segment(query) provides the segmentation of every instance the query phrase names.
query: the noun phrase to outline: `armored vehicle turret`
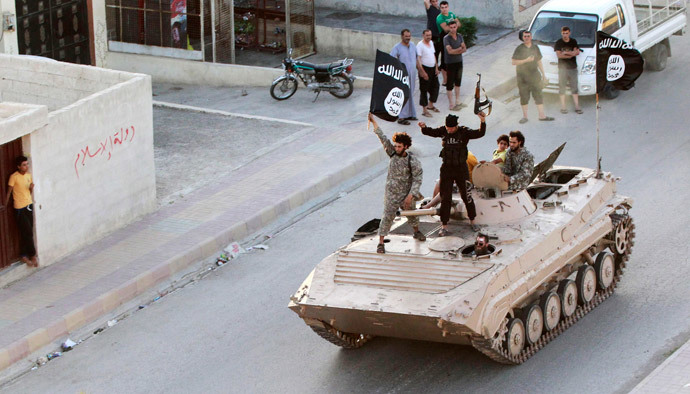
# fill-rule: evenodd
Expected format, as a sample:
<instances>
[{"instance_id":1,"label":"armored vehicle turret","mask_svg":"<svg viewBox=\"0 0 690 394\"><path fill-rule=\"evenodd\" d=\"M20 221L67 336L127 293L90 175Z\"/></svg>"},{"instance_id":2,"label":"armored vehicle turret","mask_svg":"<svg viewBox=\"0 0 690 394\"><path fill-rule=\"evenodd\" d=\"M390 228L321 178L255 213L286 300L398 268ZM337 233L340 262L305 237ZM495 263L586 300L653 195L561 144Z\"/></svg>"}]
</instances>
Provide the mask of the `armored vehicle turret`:
<instances>
[{"instance_id":1,"label":"armored vehicle turret","mask_svg":"<svg viewBox=\"0 0 690 394\"><path fill-rule=\"evenodd\" d=\"M576 167L552 166L560 150L549 158L536 166L530 185L525 190L509 191L497 167L490 163L481 164L473 171L474 187L470 192L478 211L475 221L489 238L488 254L479 255L472 253L476 236L465 216L462 201L455 195L454 221L449 224L451 236L437 237L441 224L434 210L402 212L388 237L385 254L376 253L377 235L360 236L319 263L291 298L289 306L315 332L332 343L347 348L358 348L376 335L470 345L496 361L508 364L522 363L612 294L620 279L633 246L634 226L628 212L633 203L631 199L617 194L615 177L611 173ZM428 236L425 242L416 241L404 215L420 215L420 229Z\"/></svg>"}]
</instances>

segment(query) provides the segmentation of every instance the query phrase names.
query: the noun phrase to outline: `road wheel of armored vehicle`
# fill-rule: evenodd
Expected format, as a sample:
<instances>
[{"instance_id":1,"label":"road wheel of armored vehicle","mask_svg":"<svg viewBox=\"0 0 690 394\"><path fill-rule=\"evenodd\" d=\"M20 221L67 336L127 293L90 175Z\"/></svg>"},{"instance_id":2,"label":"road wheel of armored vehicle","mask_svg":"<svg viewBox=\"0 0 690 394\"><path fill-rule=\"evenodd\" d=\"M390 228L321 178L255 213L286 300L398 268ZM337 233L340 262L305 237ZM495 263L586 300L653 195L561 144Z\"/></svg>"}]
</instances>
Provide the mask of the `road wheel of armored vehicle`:
<instances>
[{"instance_id":1,"label":"road wheel of armored vehicle","mask_svg":"<svg viewBox=\"0 0 690 394\"><path fill-rule=\"evenodd\" d=\"M329 325L324 323L324 327L309 326L315 333L330 342L338 346L348 349L355 349L362 346L372 338L372 336L362 334L348 333L340 331Z\"/></svg>"},{"instance_id":2,"label":"road wheel of armored vehicle","mask_svg":"<svg viewBox=\"0 0 690 394\"><path fill-rule=\"evenodd\" d=\"M597 275L597 282L600 289L604 290L608 288L613 282L615 274L615 262L613 254L609 252L601 252L596 255L594 267Z\"/></svg>"},{"instance_id":3,"label":"road wheel of armored vehicle","mask_svg":"<svg viewBox=\"0 0 690 394\"><path fill-rule=\"evenodd\" d=\"M586 304L590 302L593 298L596 292L597 288L597 278L596 271L589 265L584 265L578 269L576 280L577 287L579 298L581 304Z\"/></svg>"},{"instance_id":4,"label":"road wheel of armored vehicle","mask_svg":"<svg viewBox=\"0 0 690 394\"><path fill-rule=\"evenodd\" d=\"M624 255L629 253L632 246L633 227L632 220L629 216L625 215L624 216L618 215L612 216L615 222L614 225L615 225L612 236L613 244L610 248L612 251L618 255Z\"/></svg>"},{"instance_id":5,"label":"road wheel of armored vehicle","mask_svg":"<svg viewBox=\"0 0 690 394\"><path fill-rule=\"evenodd\" d=\"M516 317L509 320L507 328L506 336L504 342L504 347L508 352L510 356L517 356L522 350L525 344L525 326L522 320Z\"/></svg>"},{"instance_id":6,"label":"road wheel of armored vehicle","mask_svg":"<svg viewBox=\"0 0 690 394\"><path fill-rule=\"evenodd\" d=\"M558 294L560 297L562 303L562 307L561 309L563 317L567 318L573 315L577 307L578 293L578 288L575 281L569 279L565 279L560 282L558 289Z\"/></svg>"},{"instance_id":7,"label":"road wheel of armored vehicle","mask_svg":"<svg viewBox=\"0 0 690 394\"><path fill-rule=\"evenodd\" d=\"M544 318L544 328L546 331L550 331L554 329L558 324L560 320L561 316L561 300L556 292L551 291L545 294L541 299L540 306L543 312Z\"/></svg>"},{"instance_id":8,"label":"road wheel of armored vehicle","mask_svg":"<svg viewBox=\"0 0 690 394\"><path fill-rule=\"evenodd\" d=\"M517 314L525 324L526 336L526 342L530 345L537 341L543 332L544 322L542 310L540 306L535 303L524 308Z\"/></svg>"}]
</instances>

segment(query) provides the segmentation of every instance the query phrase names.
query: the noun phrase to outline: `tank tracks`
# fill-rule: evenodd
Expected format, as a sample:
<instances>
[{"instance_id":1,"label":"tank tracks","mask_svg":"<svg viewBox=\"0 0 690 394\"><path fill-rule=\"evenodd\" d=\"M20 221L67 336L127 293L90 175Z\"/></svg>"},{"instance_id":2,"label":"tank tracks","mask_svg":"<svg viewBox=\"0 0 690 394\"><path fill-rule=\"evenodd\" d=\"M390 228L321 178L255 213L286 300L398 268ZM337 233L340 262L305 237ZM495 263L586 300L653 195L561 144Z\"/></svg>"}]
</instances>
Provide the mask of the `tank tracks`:
<instances>
[{"instance_id":1,"label":"tank tracks","mask_svg":"<svg viewBox=\"0 0 690 394\"><path fill-rule=\"evenodd\" d=\"M613 281L608 288L597 291L591 301L578 307L570 317L562 319L556 327L549 331L542 333L541 337L534 343L524 348L518 355L511 355L503 345L503 337L489 339L479 336L471 338L472 346L496 362L507 364L518 365L524 362L561 334L609 297L615 290L628 260L634 241L634 225L631 219L627 214L612 214L611 217L613 230L609 237L614 236L616 229L620 223L625 223L629 229L628 239L629 245L623 254L615 254L616 260L616 272Z\"/></svg>"},{"instance_id":2,"label":"tank tracks","mask_svg":"<svg viewBox=\"0 0 690 394\"><path fill-rule=\"evenodd\" d=\"M314 332L324 339L338 346L348 349L355 349L361 347L373 337L368 335L347 333L340 331L325 323L323 323L324 327L309 326Z\"/></svg>"}]
</instances>

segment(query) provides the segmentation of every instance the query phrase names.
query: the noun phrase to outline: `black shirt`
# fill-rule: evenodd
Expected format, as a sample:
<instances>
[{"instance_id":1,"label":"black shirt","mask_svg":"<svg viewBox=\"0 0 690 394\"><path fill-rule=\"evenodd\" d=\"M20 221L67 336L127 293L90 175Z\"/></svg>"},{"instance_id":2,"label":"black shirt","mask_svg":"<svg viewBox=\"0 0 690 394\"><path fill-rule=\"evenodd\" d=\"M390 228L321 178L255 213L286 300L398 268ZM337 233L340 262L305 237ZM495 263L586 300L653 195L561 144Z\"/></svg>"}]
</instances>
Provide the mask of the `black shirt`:
<instances>
[{"instance_id":1,"label":"black shirt","mask_svg":"<svg viewBox=\"0 0 690 394\"><path fill-rule=\"evenodd\" d=\"M567 44L563 39L559 39L554 46L554 51L571 51L578 47L578 44L576 40L571 37ZM576 56L568 59L563 59L559 58L558 61L559 68L573 69L577 68Z\"/></svg>"},{"instance_id":2,"label":"black shirt","mask_svg":"<svg viewBox=\"0 0 690 394\"><path fill-rule=\"evenodd\" d=\"M470 139L475 139L483 137L486 131L486 123L482 122L479 130L477 130L462 126L458 127L457 131L449 134L445 126L434 129L427 127L421 129L422 134L433 137L438 137L443 138L443 148L439 156L443 158L443 165L456 165L465 164L467 159L467 145Z\"/></svg>"},{"instance_id":3,"label":"black shirt","mask_svg":"<svg viewBox=\"0 0 690 394\"><path fill-rule=\"evenodd\" d=\"M516 66L516 70L518 77L529 78L533 78L539 75L538 70L537 61L541 60L542 56L537 44L532 43L531 47L528 47L524 44L520 44L515 50L511 59L520 60L524 60L534 55L534 61L529 62Z\"/></svg>"},{"instance_id":4,"label":"black shirt","mask_svg":"<svg viewBox=\"0 0 690 394\"><path fill-rule=\"evenodd\" d=\"M432 34L432 38L438 38L439 34L438 27L436 22L437 16L441 13L440 9L430 5L426 11L427 15L427 29L431 30Z\"/></svg>"}]
</instances>

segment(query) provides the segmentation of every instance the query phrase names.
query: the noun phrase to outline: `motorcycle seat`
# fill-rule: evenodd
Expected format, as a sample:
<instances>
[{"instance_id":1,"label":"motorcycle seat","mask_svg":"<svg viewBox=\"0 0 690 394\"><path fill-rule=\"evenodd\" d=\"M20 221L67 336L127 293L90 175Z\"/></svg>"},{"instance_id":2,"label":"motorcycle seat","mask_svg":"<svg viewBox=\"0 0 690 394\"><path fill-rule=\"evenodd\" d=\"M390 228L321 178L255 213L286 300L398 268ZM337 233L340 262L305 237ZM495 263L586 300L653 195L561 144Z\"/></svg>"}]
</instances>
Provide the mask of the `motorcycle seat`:
<instances>
[{"instance_id":1,"label":"motorcycle seat","mask_svg":"<svg viewBox=\"0 0 690 394\"><path fill-rule=\"evenodd\" d=\"M327 72L334 68L343 66L343 61L339 61L327 64L315 64L304 61L297 61L295 64L299 66L313 69L317 72Z\"/></svg>"}]
</instances>

